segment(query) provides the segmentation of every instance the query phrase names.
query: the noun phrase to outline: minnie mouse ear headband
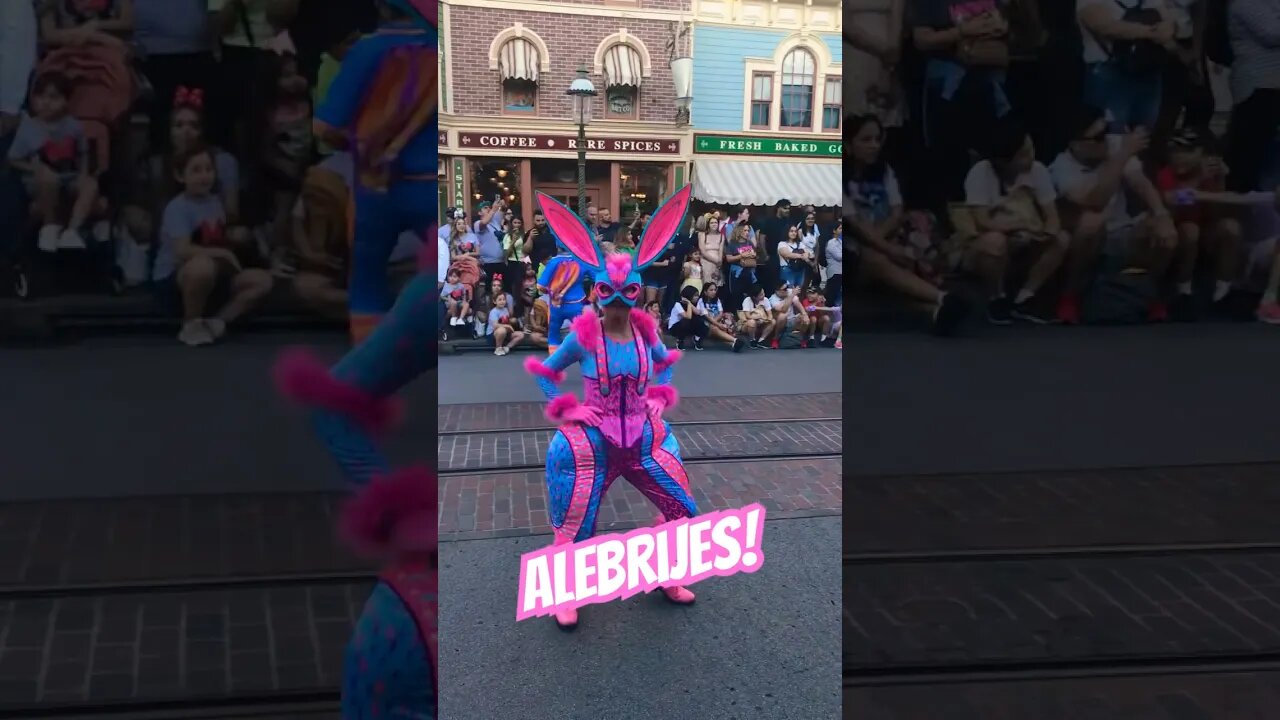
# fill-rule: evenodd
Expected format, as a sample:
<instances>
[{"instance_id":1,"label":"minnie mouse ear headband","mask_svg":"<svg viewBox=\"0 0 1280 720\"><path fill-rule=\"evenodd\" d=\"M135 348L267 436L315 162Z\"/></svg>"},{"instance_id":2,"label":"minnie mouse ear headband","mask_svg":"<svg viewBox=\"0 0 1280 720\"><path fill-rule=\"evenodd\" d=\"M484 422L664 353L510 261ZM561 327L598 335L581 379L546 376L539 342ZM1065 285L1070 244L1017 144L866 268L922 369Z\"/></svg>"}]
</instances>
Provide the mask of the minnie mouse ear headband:
<instances>
[{"instance_id":1,"label":"minnie mouse ear headband","mask_svg":"<svg viewBox=\"0 0 1280 720\"><path fill-rule=\"evenodd\" d=\"M199 111L203 111L204 107L204 94L202 89L198 88L190 88L183 86L178 86L174 94L173 105L174 108L190 108Z\"/></svg>"},{"instance_id":2,"label":"minnie mouse ear headband","mask_svg":"<svg viewBox=\"0 0 1280 720\"><path fill-rule=\"evenodd\" d=\"M438 24L438 0L382 0L385 4L398 10L410 16L420 26L424 29L435 29Z\"/></svg>"}]
</instances>

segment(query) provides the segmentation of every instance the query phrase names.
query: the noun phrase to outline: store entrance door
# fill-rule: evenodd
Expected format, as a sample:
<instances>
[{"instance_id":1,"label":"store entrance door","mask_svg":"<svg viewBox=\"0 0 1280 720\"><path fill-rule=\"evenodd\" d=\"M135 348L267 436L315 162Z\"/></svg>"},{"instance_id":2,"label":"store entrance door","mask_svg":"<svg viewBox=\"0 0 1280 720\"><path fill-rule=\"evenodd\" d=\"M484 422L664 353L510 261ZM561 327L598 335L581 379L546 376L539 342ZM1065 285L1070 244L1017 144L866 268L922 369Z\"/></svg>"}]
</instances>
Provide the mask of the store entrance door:
<instances>
[{"instance_id":1,"label":"store entrance door","mask_svg":"<svg viewBox=\"0 0 1280 720\"><path fill-rule=\"evenodd\" d=\"M548 195L564 204L576 213L578 209L578 196L576 184L555 183L542 183L535 186L535 190ZM600 198L605 194L602 187L588 184L585 189L588 205L599 207Z\"/></svg>"}]
</instances>

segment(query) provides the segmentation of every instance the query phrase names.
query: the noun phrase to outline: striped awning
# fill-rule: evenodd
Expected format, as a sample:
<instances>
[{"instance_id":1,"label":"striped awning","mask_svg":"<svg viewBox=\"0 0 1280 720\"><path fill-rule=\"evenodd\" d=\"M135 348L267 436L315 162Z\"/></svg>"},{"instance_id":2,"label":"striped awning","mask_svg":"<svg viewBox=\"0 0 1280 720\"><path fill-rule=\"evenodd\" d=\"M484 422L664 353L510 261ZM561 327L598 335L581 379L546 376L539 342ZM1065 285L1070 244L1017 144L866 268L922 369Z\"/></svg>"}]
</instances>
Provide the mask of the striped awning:
<instances>
[{"instance_id":1,"label":"striped awning","mask_svg":"<svg viewBox=\"0 0 1280 720\"><path fill-rule=\"evenodd\" d=\"M538 78L540 59L536 45L524 38L516 37L507 41L499 51L499 68L502 80L511 80L516 79L530 81L536 83Z\"/></svg>"},{"instance_id":2,"label":"striped awning","mask_svg":"<svg viewBox=\"0 0 1280 720\"><path fill-rule=\"evenodd\" d=\"M699 159L694 161L693 178L693 196L708 203L735 205L770 206L785 198L798 205L810 204L819 207L834 207L842 204L842 165L838 162L784 162Z\"/></svg>"},{"instance_id":3,"label":"striped awning","mask_svg":"<svg viewBox=\"0 0 1280 720\"><path fill-rule=\"evenodd\" d=\"M604 58L605 87L624 86L639 87L641 83L642 67L640 55L635 48L625 44L620 44L610 47L606 52Z\"/></svg>"}]
</instances>

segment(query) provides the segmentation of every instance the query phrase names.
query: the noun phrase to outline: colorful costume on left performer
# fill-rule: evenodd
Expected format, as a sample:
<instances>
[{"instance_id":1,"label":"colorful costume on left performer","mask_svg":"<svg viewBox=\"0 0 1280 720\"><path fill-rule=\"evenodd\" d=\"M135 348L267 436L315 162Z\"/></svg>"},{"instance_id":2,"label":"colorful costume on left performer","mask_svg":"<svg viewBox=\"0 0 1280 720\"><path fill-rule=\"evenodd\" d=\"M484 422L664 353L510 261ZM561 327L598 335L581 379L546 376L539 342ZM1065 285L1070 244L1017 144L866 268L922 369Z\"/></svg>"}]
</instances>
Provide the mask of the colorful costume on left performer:
<instances>
[{"instance_id":1,"label":"colorful costume on left performer","mask_svg":"<svg viewBox=\"0 0 1280 720\"><path fill-rule=\"evenodd\" d=\"M355 159L354 216L349 302L352 341L363 341L391 305L387 274L388 261L399 237L405 231L423 233L435 220L437 204L437 33L435 27L439 4L433 0L380 0L413 18L411 22L386 23L351 47L315 116L317 123L342 132Z\"/></svg>"},{"instance_id":2,"label":"colorful costume on left performer","mask_svg":"<svg viewBox=\"0 0 1280 720\"><path fill-rule=\"evenodd\" d=\"M435 282L435 244L426 245L419 273L403 292L390 312L363 344L356 345L331 371L304 351L295 351L282 358L275 371L284 395L314 408L313 425L357 493L342 513L344 534L360 551L383 560L386 564L357 624L346 657L342 694L343 720L368 720L405 717L432 720L436 717L437 673L437 480L428 468L391 469L374 439L397 420L400 411L393 396L405 385L437 364L437 308L439 297Z\"/></svg>"},{"instance_id":3,"label":"colorful costume on left performer","mask_svg":"<svg viewBox=\"0 0 1280 720\"><path fill-rule=\"evenodd\" d=\"M681 353L666 348L659 337L655 320L634 305L642 295L640 271L659 258L683 221L690 199L690 187L683 188L659 208L642 236L635 257L621 253L606 255L583 222L564 205L540 193L538 201L556 238L594 278L594 293L601 306L628 306L632 338L624 343L604 335L601 318L587 309L572 323L573 330L554 354L544 360L530 358L525 365L549 400L546 417L561 424L548 447L546 465L549 514L557 545L592 538L603 498L614 479L622 475L659 509L658 523L698 514L675 436L661 414L678 400L671 384L672 366ZM584 382L584 401L559 390L566 367L580 363ZM681 604L693 603L694 595L685 588L663 587L666 598ZM566 630L577 624L576 611L557 612L556 621Z\"/></svg>"},{"instance_id":4,"label":"colorful costume on left performer","mask_svg":"<svg viewBox=\"0 0 1280 720\"><path fill-rule=\"evenodd\" d=\"M584 277L582 267L572 254L561 245L561 252L547 261L537 281L539 287L547 292L549 312L548 333L548 352L553 355L562 341L563 327L566 322L571 321L581 315L587 299L583 284Z\"/></svg>"}]
</instances>

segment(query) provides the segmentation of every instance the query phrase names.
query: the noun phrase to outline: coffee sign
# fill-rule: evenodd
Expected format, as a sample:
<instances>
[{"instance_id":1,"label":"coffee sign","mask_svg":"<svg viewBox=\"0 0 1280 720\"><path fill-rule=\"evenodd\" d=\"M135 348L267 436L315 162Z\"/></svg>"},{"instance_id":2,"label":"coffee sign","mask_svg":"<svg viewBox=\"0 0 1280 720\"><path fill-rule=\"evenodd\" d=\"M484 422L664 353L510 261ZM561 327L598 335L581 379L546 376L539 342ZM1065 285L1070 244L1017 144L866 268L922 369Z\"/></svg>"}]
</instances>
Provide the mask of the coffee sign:
<instances>
[{"instance_id":1,"label":"coffee sign","mask_svg":"<svg viewBox=\"0 0 1280 720\"><path fill-rule=\"evenodd\" d=\"M463 149L506 150L521 151L578 151L577 138L572 136L544 135L528 135L493 133L459 133L458 142ZM591 137L586 140L586 151L591 152L661 155L679 153L679 141L648 138L608 137Z\"/></svg>"},{"instance_id":2,"label":"coffee sign","mask_svg":"<svg viewBox=\"0 0 1280 720\"><path fill-rule=\"evenodd\" d=\"M745 136L727 136L696 134L694 140L694 153L757 155L826 158L839 158L842 154L842 140L776 138Z\"/></svg>"}]
</instances>

